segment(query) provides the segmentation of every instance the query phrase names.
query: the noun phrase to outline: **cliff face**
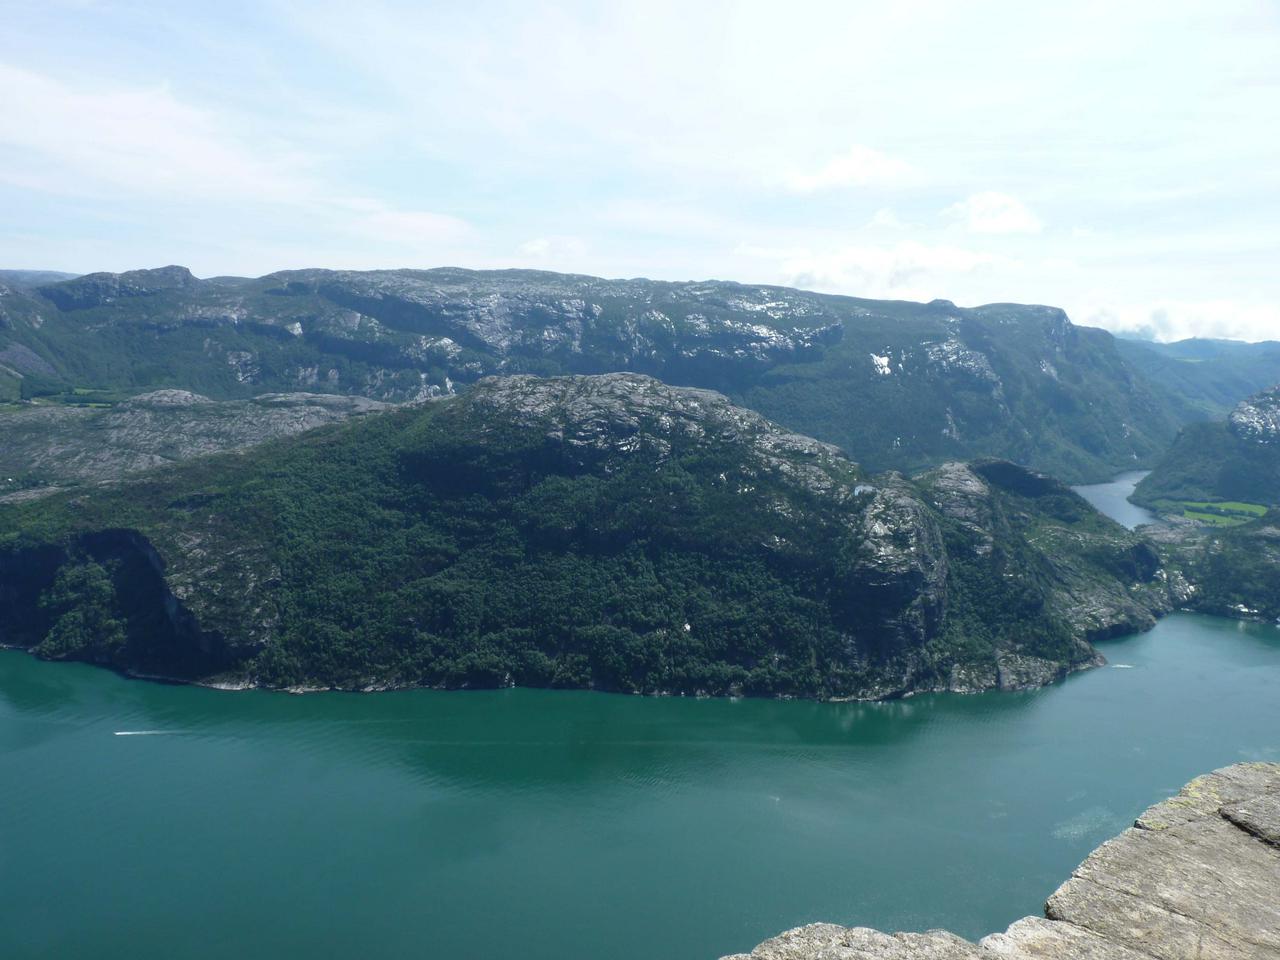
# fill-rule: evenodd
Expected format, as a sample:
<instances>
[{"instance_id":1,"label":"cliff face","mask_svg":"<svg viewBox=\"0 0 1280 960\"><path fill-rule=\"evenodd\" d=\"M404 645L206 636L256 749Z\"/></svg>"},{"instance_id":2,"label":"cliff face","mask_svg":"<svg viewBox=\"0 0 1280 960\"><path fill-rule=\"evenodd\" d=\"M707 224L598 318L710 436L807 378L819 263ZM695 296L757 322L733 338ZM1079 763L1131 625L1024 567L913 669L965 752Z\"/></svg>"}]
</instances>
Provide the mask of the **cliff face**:
<instances>
[{"instance_id":1,"label":"cliff face","mask_svg":"<svg viewBox=\"0 0 1280 960\"><path fill-rule=\"evenodd\" d=\"M1227 767L1192 781L1178 795L1149 808L1128 831L1097 848L1047 901L1044 917L1027 917L975 945L945 931L888 934L870 929L816 924L792 930L728 960L1246 960L1275 960L1280 954L1280 763L1250 763Z\"/></svg>"},{"instance_id":2,"label":"cliff face","mask_svg":"<svg viewBox=\"0 0 1280 960\"><path fill-rule=\"evenodd\" d=\"M343 687L552 685L635 691L882 698L924 691L1036 686L1098 661L1090 640L1149 625L1168 603L1158 560L1141 539L1104 518L1059 482L1002 461L950 464L914 481L895 474L869 475L829 445L790 432L710 391L673 387L634 373L592 377L487 379L461 396L317 431L231 457L208 457L113 487L89 488L7 508L0 550L11 573L0 585L0 639L51 656L91 659L133 671L277 686ZM161 644L143 629L157 614L134 609L133 552L89 546L102 530L128 533L109 542L147 545L169 602L181 608L183 629ZM90 620L114 625L109 650L79 627Z\"/></svg>"}]
</instances>

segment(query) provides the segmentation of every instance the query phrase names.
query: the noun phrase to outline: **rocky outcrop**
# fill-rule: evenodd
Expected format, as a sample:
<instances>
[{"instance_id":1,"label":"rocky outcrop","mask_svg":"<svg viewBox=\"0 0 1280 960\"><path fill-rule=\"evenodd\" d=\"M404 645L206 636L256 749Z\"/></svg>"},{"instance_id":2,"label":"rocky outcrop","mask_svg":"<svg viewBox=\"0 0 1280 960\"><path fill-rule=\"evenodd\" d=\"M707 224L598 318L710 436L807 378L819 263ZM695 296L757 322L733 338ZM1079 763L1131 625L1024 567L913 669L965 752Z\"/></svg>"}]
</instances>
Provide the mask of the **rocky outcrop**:
<instances>
[{"instance_id":1,"label":"rocky outcrop","mask_svg":"<svg viewBox=\"0 0 1280 960\"><path fill-rule=\"evenodd\" d=\"M1239 404L1228 417L1229 427L1234 434L1244 440L1255 443L1268 444L1280 442L1280 386L1260 393Z\"/></svg>"},{"instance_id":2,"label":"rocky outcrop","mask_svg":"<svg viewBox=\"0 0 1280 960\"><path fill-rule=\"evenodd\" d=\"M9 495L78 484L117 480L133 473L219 451L236 450L386 408L386 404L364 398L302 393L265 395L243 401L215 401L188 391L167 389L138 396L109 408L54 405L21 407L0 412L0 494Z\"/></svg>"},{"instance_id":3,"label":"rocky outcrop","mask_svg":"<svg viewBox=\"0 0 1280 960\"><path fill-rule=\"evenodd\" d=\"M1096 849L1048 900L1044 917L1027 917L975 944L944 931L887 934L870 929L815 924L789 931L729 960L1247 960L1280 959L1280 763L1244 763L1194 779L1179 794L1150 808L1125 832Z\"/></svg>"},{"instance_id":4,"label":"rocky outcrop","mask_svg":"<svg viewBox=\"0 0 1280 960\"><path fill-rule=\"evenodd\" d=\"M589 377L544 378L525 376L485 379L457 404L460 412L475 410L479 424L499 419L520 428L540 431L548 441L570 453L576 452L582 467L604 456L652 455L660 460L671 454L674 442L724 442L741 446L760 468L775 471L812 493L845 499L854 497L853 483L859 473L835 446L781 429L757 413L732 404L723 394L708 390L671 386L646 375L618 373Z\"/></svg>"}]
</instances>

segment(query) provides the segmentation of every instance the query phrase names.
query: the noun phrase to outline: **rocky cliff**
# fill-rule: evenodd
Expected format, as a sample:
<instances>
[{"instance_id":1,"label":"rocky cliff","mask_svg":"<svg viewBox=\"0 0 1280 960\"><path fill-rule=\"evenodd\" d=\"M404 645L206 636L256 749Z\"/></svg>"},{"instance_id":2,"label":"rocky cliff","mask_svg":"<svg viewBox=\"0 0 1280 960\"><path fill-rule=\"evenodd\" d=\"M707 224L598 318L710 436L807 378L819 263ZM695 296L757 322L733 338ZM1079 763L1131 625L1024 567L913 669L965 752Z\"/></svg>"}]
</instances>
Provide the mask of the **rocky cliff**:
<instances>
[{"instance_id":1,"label":"rocky cliff","mask_svg":"<svg viewBox=\"0 0 1280 960\"><path fill-rule=\"evenodd\" d=\"M1246 763L1222 769L1192 781L1179 794L1150 808L1124 833L1095 850L1047 901L1044 917L1027 917L975 944L943 931L889 934L866 928L816 924L789 931L729 960L1247 960L1280 959L1280 763Z\"/></svg>"}]
</instances>

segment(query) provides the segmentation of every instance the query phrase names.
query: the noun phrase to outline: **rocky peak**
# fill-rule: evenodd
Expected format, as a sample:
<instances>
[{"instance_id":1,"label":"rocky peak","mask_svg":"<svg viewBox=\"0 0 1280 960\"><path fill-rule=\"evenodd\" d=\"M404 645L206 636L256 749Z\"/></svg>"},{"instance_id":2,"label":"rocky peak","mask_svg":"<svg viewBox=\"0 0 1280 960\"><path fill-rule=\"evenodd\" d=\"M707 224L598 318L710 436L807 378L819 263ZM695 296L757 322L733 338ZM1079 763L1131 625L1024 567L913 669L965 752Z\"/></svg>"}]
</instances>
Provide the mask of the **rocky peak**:
<instances>
[{"instance_id":1,"label":"rocky peak","mask_svg":"<svg viewBox=\"0 0 1280 960\"><path fill-rule=\"evenodd\" d=\"M1256 443L1272 443L1280 441L1280 385L1253 396L1239 404L1229 416L1229 426L1234 434L1244 440Z\"/></svg>"},{"instance_id":2,"label":"rocky peak","mask_svg":"<svg viewBox=\"0 0 1280 960\"><path fill-rule=\"evenodd\" d=\"M186 267L170 265L159 268L135 270L117 274L104 272L89 274L78 278L40 287L39 292L61 309L68 310L91 308L122 298L151 296L164 291L196 289L201 283Z\"/></svg>"},{"instance_id":3,"label":"rocky peak","mask_svg":"<svg viewBox=\"0 0 1280 960\"><path fill-rule=\"evenodd\" d=\"M675 387L643 374L616 373L599 375L540 378L528 375L485 378L454 404L479 412L481 424L501 418L522 428L536 427L550 442L574 452L628 456L642 451L663 458L677 445L711 442L742 443L758 465L779 471L814 491L832 494L838 484L842 496L854 496L852 484L859 472L835 446L784 430L756 412L735 405L719 392L699 388Z\"/></svg>"}]
</instances>

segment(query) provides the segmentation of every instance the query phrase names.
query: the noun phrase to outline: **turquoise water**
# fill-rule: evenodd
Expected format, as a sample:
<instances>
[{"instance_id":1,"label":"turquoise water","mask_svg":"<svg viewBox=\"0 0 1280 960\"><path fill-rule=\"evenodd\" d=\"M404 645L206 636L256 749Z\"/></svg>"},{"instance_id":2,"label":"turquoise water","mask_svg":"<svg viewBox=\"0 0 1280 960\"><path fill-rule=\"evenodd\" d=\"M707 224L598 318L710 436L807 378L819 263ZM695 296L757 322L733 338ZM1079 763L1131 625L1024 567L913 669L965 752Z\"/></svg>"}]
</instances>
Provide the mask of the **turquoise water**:
<instances>
[{"instance_id":1,"label":"turquoise water","mask_svg":"<svg viewBox=\"0 0 1280 960\"><path fill-rule=\"evenodd\" d=\"M667 699L526 690L291 696L257 691L234 693L132 681L89 666L45 663L11 650L0 655L0 957L328 957L714 958L799 923L818 919L891 928L948 927L976 937L1033 911L1089 850L1194 775L1241 759L1280 759L1280 630L1191 615L1175 615L1147 634L1103 645L1112 665L1033 692L925 696L883 704Z\"/></svg>"}]
</instances>

